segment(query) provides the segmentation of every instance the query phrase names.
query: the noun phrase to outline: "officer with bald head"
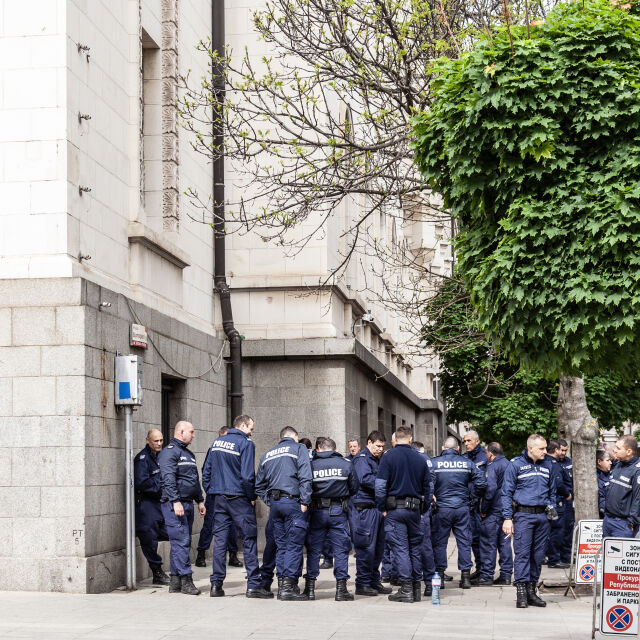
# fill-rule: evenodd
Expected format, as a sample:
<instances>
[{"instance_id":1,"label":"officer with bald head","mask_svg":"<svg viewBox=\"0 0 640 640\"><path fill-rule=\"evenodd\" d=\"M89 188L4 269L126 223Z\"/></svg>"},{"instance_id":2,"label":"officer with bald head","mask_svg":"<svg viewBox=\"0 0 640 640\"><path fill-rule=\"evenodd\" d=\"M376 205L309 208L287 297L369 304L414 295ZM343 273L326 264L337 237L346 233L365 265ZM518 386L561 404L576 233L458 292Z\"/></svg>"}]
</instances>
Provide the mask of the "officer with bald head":
<instances>
[{"instance_id":1,"label":"officer with bald head","mask_svg":"<svg viewBox=\"0 0 640 640\"><path fill-rule=\"evenodd\" d=\"M158 553L158 542L168 540L167 534L160 505L161 491L160 469L157 458L163 444L163 435L158 429L150 429L147 435L145 447L134 457L134 482L136 502L135 516L136 534L140 541L142 551L148 563L153 575L153 584L164 585L169 584L169 578L162 568L162 558Z\"/></svg>"}]
</instances>

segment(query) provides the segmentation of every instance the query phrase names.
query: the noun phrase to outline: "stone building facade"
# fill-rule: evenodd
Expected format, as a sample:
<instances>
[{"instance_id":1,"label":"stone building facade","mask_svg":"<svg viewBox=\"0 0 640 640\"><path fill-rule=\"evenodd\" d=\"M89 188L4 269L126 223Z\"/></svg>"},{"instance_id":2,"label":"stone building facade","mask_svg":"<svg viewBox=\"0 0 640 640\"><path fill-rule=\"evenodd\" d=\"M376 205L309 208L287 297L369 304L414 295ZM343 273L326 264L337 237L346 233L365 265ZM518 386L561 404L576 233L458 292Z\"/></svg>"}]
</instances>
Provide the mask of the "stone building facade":
<instances>
[{"instance_id":1,"label":"stone building facade","mask_svg":"<svg viewBox=\"0 0 640 640\"><path fill-rule=\"evenodd\" d=\"M190 148L188 135L178 125L175 101L180 73L205 74L207 61L195 51L198 41L211 33L211 0L0 0L0 275L0 589L101 593L124 584L124 425L113 403L114 355L132 353L143 356L144 404L134 415L134 448L141 449L148 428L162 428L167 438L178 417L191 420L197 429L193 448L200 464L217 428L229 422L227 347L213 284L213 240L211 230L199 222L185 193L190 186L205 194L211 192L211 166ZM333 250L330 241L313 245L294 259L250 236L229 237L227 267L236 324L244 336L244 410L257 418L255 439L259 455L274 442L281 427L292 423L306 436L330 435L344 451L347 440L379 427L389 437L397 425L408 424L432 451L444 434L444 408L432 391L436 370L414 367L401 352L399 323L373 302L350 292L349 282L324 289L313 296L302 295L326 268ZM259 3L237 0L227 5L227 32L231 43L254 42L249 11ZM130 347L130 328L133 323L148 327L148 349ZM378 321L354 329L355 321L371 307ZM138 576L145 576L146 566L138 549ZM233 172L226 179L233 189Z\"/></svg>"}]
</instances>

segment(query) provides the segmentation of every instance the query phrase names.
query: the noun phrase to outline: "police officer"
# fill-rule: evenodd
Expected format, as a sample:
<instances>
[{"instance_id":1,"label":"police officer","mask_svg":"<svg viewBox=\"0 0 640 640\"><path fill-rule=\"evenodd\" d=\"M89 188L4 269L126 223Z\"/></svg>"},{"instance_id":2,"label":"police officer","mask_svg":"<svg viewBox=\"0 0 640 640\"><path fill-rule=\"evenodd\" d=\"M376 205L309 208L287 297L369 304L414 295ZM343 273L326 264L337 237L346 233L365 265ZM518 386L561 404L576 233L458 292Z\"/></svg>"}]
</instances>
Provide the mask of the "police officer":
<instances>
[{"instance_id":1,"label":"police officer","mask_svg":"<svg viewBox=\"0 0 640 640\"><path fill-rule=\"evenodd\" d=\"M563 562L562 558L565 541L566 525L565 519L566 501L571 497L572 483L568 473L559 462L561 451L560 443L556 440L548 441L546 458L551 464L551 470L556 482L556 509L559 519L551 521L549 539L546 552L549 568L560 568L564 569L569 567L569 563Z\"/></svg>"},{"instance_id":2,"label":"police officer","mask_svg":"<svg viewBox=\"0 0 640 640\"><path fill-rule=\"evenodd\" d=\"M491 442L487 448L487 487L486 492L480 504L482 519L480 527L480 555L482 563L477 581L472 580L472 584L485 585L510 585L513 569L513 558L510 538L505 536L502 532L503 519L502 514L501 494L504 475L505 470L509 463L503 454L502 446L496 442ZM500 574L498 579L494 580L494 574L498 549L500 558Z\"/></svg>"},{"instance_id":3,"label":"police officer","mask_svg":"<svg viewBox=\"0 0 640 640\"><path fill-rule=\"evenodd\" d=\"M458 567L461 572L460 588L471 589L470 572L472 564L471 555L471 515L469 507L471 495L482 496L487 486L485 474L468 458L460 455L458 442L455 437L449 436L443 443L441 456L433 458L431 471L433 480L436 512L434 520L435 533L434 538L434 553L437 571L442 575L447 567L447 544L452 530L458 546Z\"/></svg>"},{"instance_id":4,"label":"police officer","mask_svg":"<svg viewBox=\"0 0 640 640\"><path fill-rule=\"evenodd\" d=\"M392 590L381 583L379 568L383 556L385 540L383 514L376 508L375 495L375 482L385 443L385 435L378 431L372 431L367 437L367 446L354 457L352 464L358 480L359 488L352 500L353 506L350 510L350 529L355 550L356 568L355 591L356 595L373 596L380 594L389 594Z\"/></svg>"},{"instance_id":5,"label":"police officer","mask_svg":"<svg viewBox=\"0 0 640 640\"><path fill-rule=\"evenodd\" d=\"M422 560L422 549L423 531L421 525L421 512L424 504L430 504L432 497L432 488L429 469L423 457L411 447L412 439L411 428L402 425L395 430L396 446L382 457L375 484L375 497L378 510L386 516L384 526L386 539L391 543L392 557L396 560L400 587L397 592L388 596L391 601L412 603L421 600Z\"/></svg>"},{"instance_id":6,"label":"police officer","mask_svg":"<svg viewBox=\"0 0 640 640\"><path fill-rule=\"evenodd\" d=\"M206 515L199 535L195 565L198 567L206 567L206 563L205 554L211 545L213 538L214 500L214 496L208 493L205 486L206 497L205 501ZM229 552L229 558L228 565L234 567L242 567L243 563L237 557L237 528L232 524L229 530L229 538L227 544ZM226 425L219 429L218 435L223 436L227 434L229 429ZM203 467L203 471L207 464L210 449L208 450Z\"/></svg>"},{"instance_id":7,"label":"police officer","mask_svg":"<svg viewBox=\"0 0 640 640\"><path fill-rule=\"evenodd\" d=\"M207 492L215 497L214 518L214 546L212 556L212 567L210 597L224 597L223 583L226 576L226 567L225 563L230 529L234 523L242 535L243 552L247 576L246 598L273 598L273 593L262 589L257 556L257 523L255 513L255 444L250 440L255 424L251 417L241 414L234 419L233 425L226 435L218 437L212 445L203 472L203 484Z\"/></svg>"},{"instance_id":8,"label":"police officer","mask_svg":"<svg viewBox=\"0 0 640 640\"><path fill-rule=\"evenodd\" d=\"M540 434L531 434L527 440L527 448L521 455L510 462L504 474L502 494L502 513L504 520L502 528L505 535L514 537L514 580L517 590L516 607L525 608L529 605L541 607L546 606L546 602L537 596L536 590L550 530L549 521L558 517L555 507L556 503L556 485L550 462L545 460L546 448L546 440Z\"/></svg>"},{"instance_id":9,"label":"police officer","mask_svg":"<svg viewBox=\"0 0 640 640\"><path fill-rule=\"evenodd\" d=\"M206 510L200 484L197 464L195 457L188 448L194 437L194 426L186 421L180 421L175 425L174 434L169 445L158 454L162 488L161 506L170 543L170 580L169 593L179 592L191 595L200 595L200 590L195 587L192 577L192 569L189 557L194 512L193 501L197 502L200 515L204 517Z\"/></svg>"},{"instance_id":10,"label":"police officer","mask_svg":"<svg viewBox=\"0 0 640 640\"><path fill-rule=\"evenodd\" d=\"M421 522L423 534L423 538L421 550L422 570L422 576L425 586L424 595L430 597L432 594L432 586L431 582L435 572L435 562L432 543L431 518L431 504L425 502ZM431 457L425 452L423 443L418 441L414 441L413 446L423 458L429 470L429 479L431 484L429 494L433 496L433 483L431 475L432 463Z\"/></svg>"},{"instance_id":11,"label":"police officer","mask_svg":"<svg viewBox=\"0 0 640 640\"><path fill-rule=\"evenodd\" d=\"M349 454L345 456L347 460L353 461L354 457L361 451L361 447L358 439L352 439L348 441L348 448Z\"/></svg>"},{"instance_id":12,"label":"police officer","mask_svg":"<svg viewBox=\"0 0 640 640\"><path fill-rule=\"evenodd\" d=\"M475 562L476 571L471 575L472 579L478 577L480 572L480 568L482 564L480 548L480 541L481 517L479 509L479 498L471 493L470 518L472 538L472 549ZM465 449L463 456L471 460L482 473L486 475L487 457L485 449L481 446L478 434L475 430L470 430L463 436L463 442Z\"/></svg>"},{"instance_id":13,"label":"police officer","mask_svg":"<svg viewBox=\"0 0 640 640\"><path fill-rule=\"evenodd\" d=\"M140 541L142 551L150 567L153 577L153 584L164 585L169 584L169 578L162 568L162 557L157 553L158 541L166 541L168 538L160 504L161 492L161 481L157 455L162 450L163 434L158 429L151 429L147 434L145 448L134 457L134 483L136 499L136 510L135 514L136 534Z\"/></svg>"},{"instance_id":14,"label":"police officer","mask_svg":"<svg viewBox=\"0 0 640 640\"><path fill-rule=\"evenodd\" d=\"M313 477L311 510L309 532L307 538L307 573L305 577L305 593L310 600L315 600L315 583L319 573L319 562L326 538L329 538L334 556L334 576L336 580L336 588L335 601L347 601L355 599L347 590L348 570L348 558L351 545L349 537L347 513L349 498L358 491L358 482L351 463L336 452L336 442L329 438L323 438L311 462Z\"/></svg>"},{"instance_id":15,"label":"police officer","mask_svg":"<svg viewBox=\"0 0 640 640\"><path fill-rule=\"evenodd\" d=\"M558 457L558 461L564 473L564 479L570 495L565 500L564 519L564 534L563 543L561 549L561 561L565 564L569 565L571 557L571 551L573 536L573 530L575 523L575 514L573 496L573 468L572 459L567 456L568 448L568 444L566 440L559 438L557 440L560 446L560 454Z\"/></svg>"},{"instance_id":16,"label":"police officer","mask_svg":"<svg viewBox=\"0 0 640 640\"><path fill-rule=\"evenodd\" d=\"M303 548L308 526L308 508L311 501L311 487L312 477L311 466L307 448L298 442L298 433L293 427L287 426L281 430L279 443L263 455L260 462L256 479L256 493L270 507L276 545L276 563L278 574L283 579L278 591L278 599L296 601L309 599L305 593L297 593L295 589L302 561Z\"/></svg>"},{"instance_id":17,"label":"police officer","mask_svg":"<svg viewBox=\"0 0 640 640\"><path fill-rule=\"evenodd\" d=\"M607 490L609 486L612 461L610 454L606 450L599 449L596 453L596 468L598 487L598 501L599 513L600 519L604 517Z\"/></svg>"},{"instance_id":18,"label":"police officer","mask_svg":"<svg viewBox=\"0 0 640 640\"><path fill-rule=\"evenodd\" d=\"M603 523L603 537L636 537L640 522L640 462L638 458L638 443L634 436L627 435L620 438L616 443L614 451L618 464L611 470L610 483L606 493L605 506L605 513Z\"/></svg>"}]
</instances>

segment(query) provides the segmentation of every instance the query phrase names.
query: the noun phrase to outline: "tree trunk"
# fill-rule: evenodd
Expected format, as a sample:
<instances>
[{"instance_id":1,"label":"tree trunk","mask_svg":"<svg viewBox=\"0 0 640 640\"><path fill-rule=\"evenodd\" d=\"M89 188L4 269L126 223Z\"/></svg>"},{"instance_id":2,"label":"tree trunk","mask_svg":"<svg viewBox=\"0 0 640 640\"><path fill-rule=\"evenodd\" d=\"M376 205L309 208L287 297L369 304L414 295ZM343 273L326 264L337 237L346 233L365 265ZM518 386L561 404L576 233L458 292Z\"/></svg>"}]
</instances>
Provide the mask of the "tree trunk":
<instances>
[{"instance_id":1,"label":"tree trunk","mask_svg":"<svg viewBox=\"0 0 640 640\"><path fill-rule=\"evenodd\" d=\"M590 414L586 400L583 378L561 376L558 395L558 434L569 441L571 448L570 452L573 460L573 477L575 516L576 522L582 519L598 519L598 497L595 456L599 434L597 421Z\"/></svg>"}]
</instances>

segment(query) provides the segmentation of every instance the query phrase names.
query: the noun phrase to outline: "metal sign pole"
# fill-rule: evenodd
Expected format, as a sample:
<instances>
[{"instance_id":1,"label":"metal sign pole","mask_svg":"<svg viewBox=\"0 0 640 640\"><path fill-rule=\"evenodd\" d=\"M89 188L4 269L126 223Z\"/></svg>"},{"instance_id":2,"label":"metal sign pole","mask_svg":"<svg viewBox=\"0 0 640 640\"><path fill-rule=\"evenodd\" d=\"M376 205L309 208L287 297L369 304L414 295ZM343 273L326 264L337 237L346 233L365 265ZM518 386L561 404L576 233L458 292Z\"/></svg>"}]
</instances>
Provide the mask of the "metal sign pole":
<instances>
[{"instance_id":1,"label":"metal sign pole","mask_svg":"<svg viewBox=\"0 0 640 640\"><path fill-rule=\"evenodd\" d=\"M571 558L569 570L568 585L564 593L565 598L570 591L575 600L577 597L575 591L574 570L576 563L576 559L579 548L579 544L578 540L579 536L579 529L580 523L578 522L575 526L573 532L572 545Z\"/></svg>"},{"instance_id":2,"label":"metal sign pole","mask_svg":"<svg viewBox=\"0 0 640 640\"><path fill-rule=\"evenodd\" d=\"M128 590L134 590L136 586L135 542L134 489L133 458L132 427L132 414L133 410L132 406L124 406L125 424L125 440L126 478L125 482L126 500L126 585Z\"/></svg>"}]
</instances>

